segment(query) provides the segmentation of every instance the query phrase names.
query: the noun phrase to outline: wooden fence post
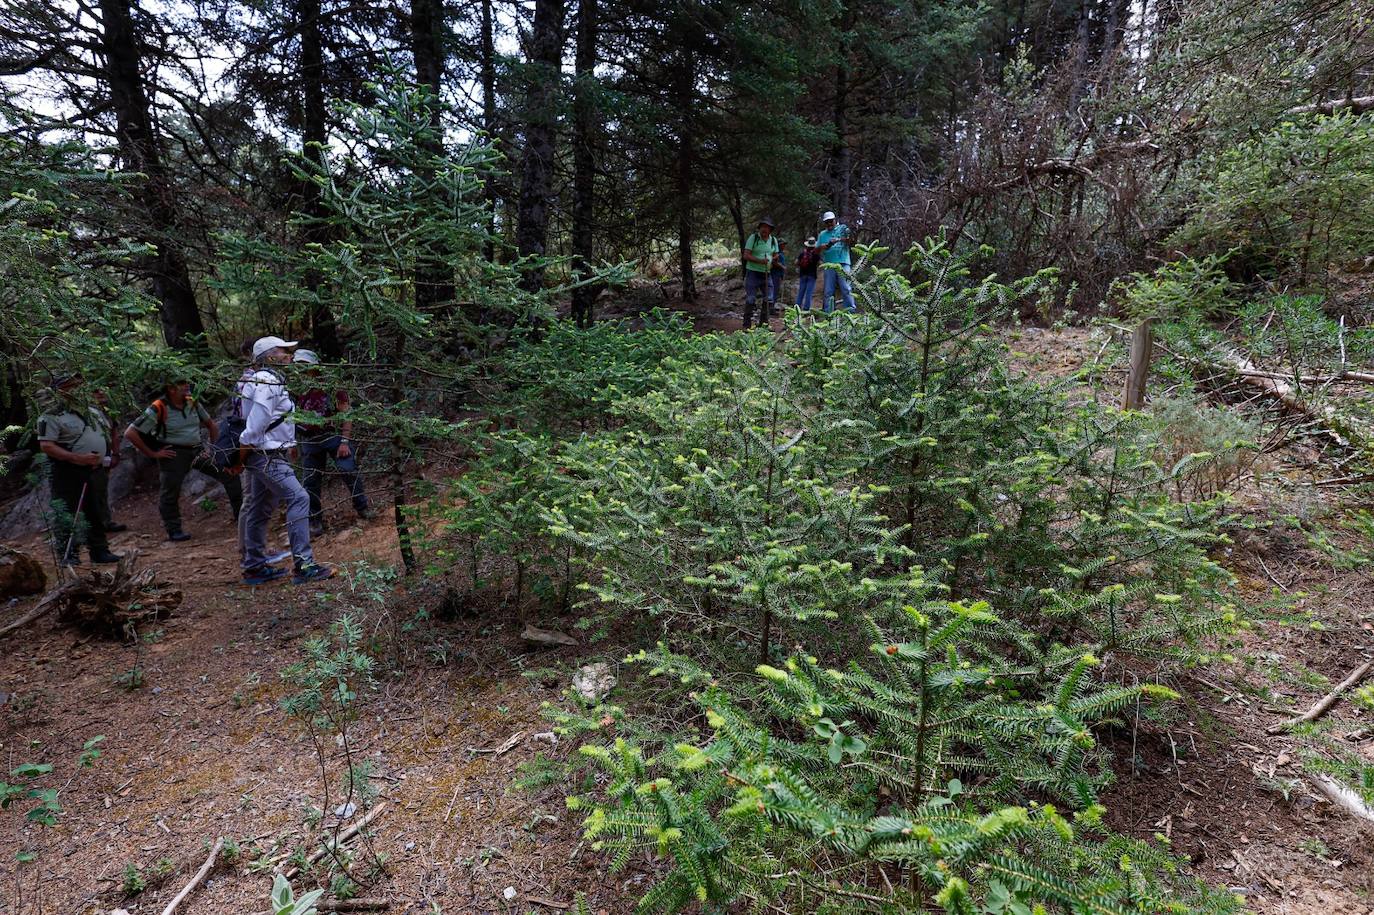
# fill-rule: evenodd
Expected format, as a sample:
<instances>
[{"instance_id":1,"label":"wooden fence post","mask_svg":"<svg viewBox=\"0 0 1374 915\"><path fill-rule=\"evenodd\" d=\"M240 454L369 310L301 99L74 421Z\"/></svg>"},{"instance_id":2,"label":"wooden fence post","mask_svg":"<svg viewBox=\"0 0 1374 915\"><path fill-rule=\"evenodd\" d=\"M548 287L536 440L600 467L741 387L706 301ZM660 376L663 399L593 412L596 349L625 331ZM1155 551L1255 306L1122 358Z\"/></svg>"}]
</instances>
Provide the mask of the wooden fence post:
<instances>
[{"instance_id":1,"label":"wooden fence post","mask_svg":"<svg viewBox=\"0 0 1374 915\"><path fill-rule=\"evenodd\" d=\"M1131 340L1130 361L1123 398L1123 410L1137 410L1143 408L1146 391L1146 383L1149 373L1153 348L1153 318L1146 318L1139 323L1133 332Z\"/></svg>"}]
</instances>

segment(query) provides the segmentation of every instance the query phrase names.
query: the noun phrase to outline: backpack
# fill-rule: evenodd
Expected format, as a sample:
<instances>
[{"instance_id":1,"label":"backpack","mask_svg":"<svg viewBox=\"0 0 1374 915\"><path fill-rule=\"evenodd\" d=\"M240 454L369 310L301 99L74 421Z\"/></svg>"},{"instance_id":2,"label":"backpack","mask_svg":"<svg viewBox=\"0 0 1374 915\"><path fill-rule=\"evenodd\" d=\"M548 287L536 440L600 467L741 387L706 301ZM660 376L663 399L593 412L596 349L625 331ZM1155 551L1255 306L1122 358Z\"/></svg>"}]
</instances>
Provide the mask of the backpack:
<instances>
[{"instance_id":1,"label":"backpack","mask_svg":"<svg viewBox=\"0 0 1374 915\"><path fill-rule=\"evenodd\" d=\"M217 468L223 471L241 465L240 438L246 427L241 395L236 393L232 407L224 423L220 426L219 433L211 449L212 461ZM289 415L283 414L272 421L264 431L271 431L286 421ZM284 385L285 381L277 372L264 368Z\"/></svg>"},{"instance_id":2,"label":"backpack","mask_svg":"<svg viewBox=\"0 0 1374 915\"><path fill-rule=\"evenodd\" d=\"M151 406L155 413L157 420L155 427L154 437L160 446L166 439L166 425L168 413L168 406L163 398L157 398L152 402ZM189 394L186 399L186 407L195 408L195 398Z\"/></svg>"},{"instance_id":3,"label":"backpack","mask_svg":"<svg viewBox=\"0 0 1374 915\"><path fill-rule=\"evenodd\" d=\"M798 259L797 264L800 273L808 273L815 267L818 262L818 253L816 248L812 247L810 248L804 248Z\"/></svg>"}]
</instances>

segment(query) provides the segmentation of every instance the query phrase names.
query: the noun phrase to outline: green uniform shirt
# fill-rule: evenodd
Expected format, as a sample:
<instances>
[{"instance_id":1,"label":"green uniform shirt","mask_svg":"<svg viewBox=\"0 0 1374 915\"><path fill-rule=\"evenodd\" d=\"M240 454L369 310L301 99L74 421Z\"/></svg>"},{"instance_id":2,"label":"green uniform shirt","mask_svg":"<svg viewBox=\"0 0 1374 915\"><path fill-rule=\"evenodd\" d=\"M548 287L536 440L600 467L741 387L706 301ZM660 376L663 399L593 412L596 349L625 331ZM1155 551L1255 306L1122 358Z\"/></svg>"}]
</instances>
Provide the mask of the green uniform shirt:
<instances>
[{"instance_id":1,"label":"green uniform shirt","mask_svg":"<svg viewBox=\"0 0 1374 915\"><path fill-rule=\"evenodd\" d=\"M833 241L837 242L833 246L823 251L821 259L822 263L850 265L851 261L850 249L845 237L849 232L848 227L842 224L837 224L834 228L825 230L817 237L817 246Z\"/></svg>"},{"instance_id":2,"label":"green uniform shirt","mask_svg":"<svg viewBox=\"0 0 1374 915\"><path fill-rule=\"evenodd\" d=\"M201 443L200 428L211 419L201 403L188 401L180 410L164 399L166 410L165 431L159 428L159 418L154 406L150 405L133 424L133 428L145 436L153 436L167 446L194 447Z\"/></svg>"},{"instance_id":3,"label":"green uniform shirt","mask_svg":"<svg viewBox=\"0 0 1374 915\"><path fill-rule=\"evenodd\" d=\"M776 237L771 236L767 239L762 238L758 233L754 233L746 241L745 250L756 257L764 259L766 263L757 263L750 261L746 263L747 270L766 273L770 272L771 259L779 250Z\"/></svg>"},{"instance_id":4,"label":"green uniform shirt","mask_svg":"<svg viewBox=\"0 0 1374 915\"><path fill-rule=\"evenodd\" d=\"M108 422L100 411L91 406L85 416L73 409L43 413L37 420L38 441L50 441L69 451L78 454L97 453L104 457L108 452L109 430Z\"/></svg>"}]
</instances>

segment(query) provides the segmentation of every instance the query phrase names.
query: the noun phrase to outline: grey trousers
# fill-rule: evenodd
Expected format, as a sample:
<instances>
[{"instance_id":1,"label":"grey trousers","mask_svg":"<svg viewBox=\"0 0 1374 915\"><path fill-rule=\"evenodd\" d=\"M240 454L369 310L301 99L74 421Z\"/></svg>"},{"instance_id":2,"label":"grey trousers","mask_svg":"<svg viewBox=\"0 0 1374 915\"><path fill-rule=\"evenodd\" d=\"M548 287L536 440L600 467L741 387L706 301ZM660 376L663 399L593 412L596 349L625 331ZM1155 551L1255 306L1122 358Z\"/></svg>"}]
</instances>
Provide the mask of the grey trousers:
<instances>
[{"instance_id":1,"label":"grey trousers","mask_svg":"<svg viewBox=\"0 0 1374 915\"><path fill-rule=\"evenodd\" d=\"M268 526L279 505L285 505L288 536L295 564L298 568L314 564L309 531L309 498L284 453L266 453L255 451L247 457L244 473L247 477L244 502L239 519L239 531L242 554L242 567L246 572L266 565L268 553Z\"/></svg>"}]
</instances>

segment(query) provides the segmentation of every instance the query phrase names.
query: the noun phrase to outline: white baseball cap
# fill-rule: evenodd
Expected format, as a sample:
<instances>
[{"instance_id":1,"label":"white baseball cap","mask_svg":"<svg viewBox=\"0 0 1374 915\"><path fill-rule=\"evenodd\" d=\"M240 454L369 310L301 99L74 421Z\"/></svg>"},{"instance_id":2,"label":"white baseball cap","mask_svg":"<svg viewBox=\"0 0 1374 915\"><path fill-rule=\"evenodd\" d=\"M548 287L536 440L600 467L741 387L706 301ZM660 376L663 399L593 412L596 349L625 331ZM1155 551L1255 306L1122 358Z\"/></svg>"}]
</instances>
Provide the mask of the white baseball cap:
<instances>
[{"instance_id":1,"label":"white baseball cap","mask_svg":"<svg viewBox=\"0 0 1374 915\"><path fill-rule=\"evenodd\" d=\"M293 362L314 365L319 365L320 361L319 357L314 351L307 349L299 349L294 353Z\"/></svg>"},{"instance_id":2,"label":"white baseball cap","mask_svg":"<svg viewBox=\"0 0 1374 915\"><path fill-rule=\"evenodd\" d=\"M821 216L821 221L823 222L837 219L836 214L832 211L825 211Z\"/></svg>"},{"instance_id":3,"label":"white baseball cap","mask_svg":"<svg viewBox=\"0 0 1374 915\"><path fill-rule=\"evenodd\" d=\"M254 360L259 359L266 353L277 348L291 348L298 345L298 341L286 341L279 337L273 336L268 336L257 339L253 345L252 352Z\"/></svg>"}]
</instances>

